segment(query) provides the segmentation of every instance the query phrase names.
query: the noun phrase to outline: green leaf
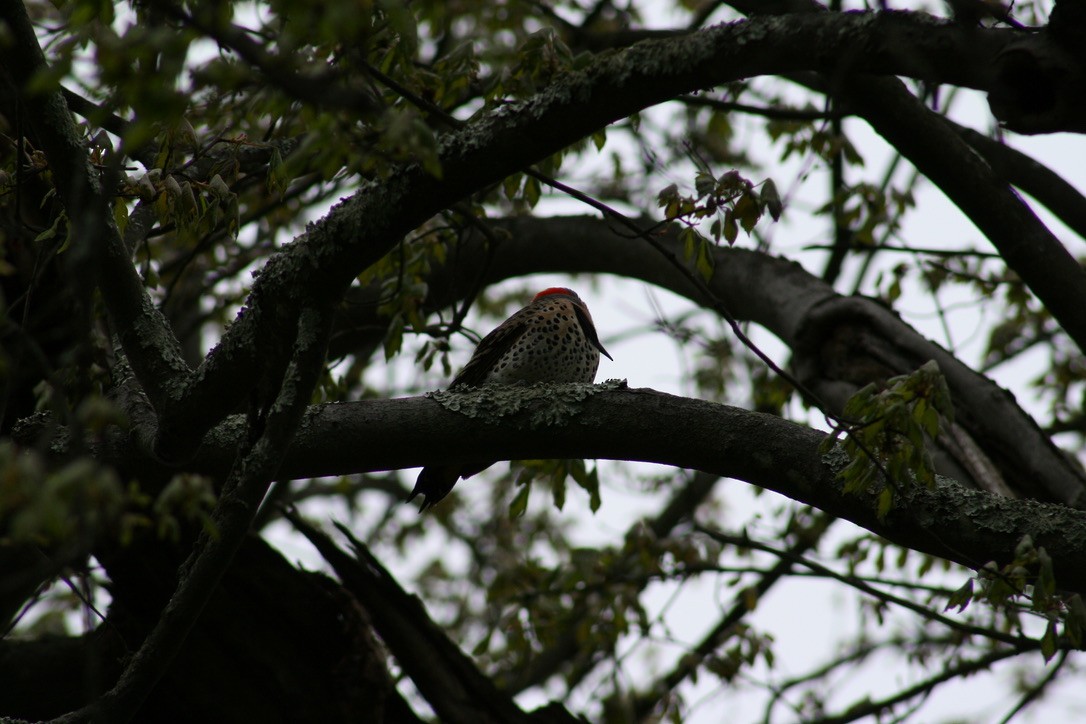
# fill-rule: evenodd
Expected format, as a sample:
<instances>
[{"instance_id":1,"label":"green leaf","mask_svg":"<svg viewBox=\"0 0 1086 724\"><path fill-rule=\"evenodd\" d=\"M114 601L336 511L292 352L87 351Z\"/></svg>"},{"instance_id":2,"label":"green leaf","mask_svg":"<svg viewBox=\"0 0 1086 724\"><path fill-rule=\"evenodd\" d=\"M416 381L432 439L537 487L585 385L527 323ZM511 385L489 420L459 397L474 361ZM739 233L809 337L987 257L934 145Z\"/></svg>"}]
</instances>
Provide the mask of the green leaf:
<instances>
[{"instance_id":1,"label":"green leaf","mask_svg":"<svg viewBox=\"0 0 1086 724\"><path fill-rule=\"evenodd\" d=\"M766 179L762 185L760 196L766 210L774 221L779 221L783 211L783 203L776 186L772 179Z\"/></svg>"},{"instance_id":2,"label":"green leaf","mask_svg":"<svg viewBox=\"0 0 1086 724\"><path fill-rule=\"evenodd\" d=\"M590 470L586 470L585 475L574 475L574 481L589 494L590 500L590 509L594 514L601 506L601 500L598 473L598 468L594 466Z\"/></svg>"},{"instance_id":3,"label":"green leaf","mask_svg":"<svg viewBox=\"0 0 1086 724\"><path fill-rule=\"evenodd\" d=\"M389 22L390 27L397 35L402 45L401 50L407 57L413 56L418 45L418 30L414 15L410 9L410 5L396 0L380 0L379 4Z\"/></svg>"},{"instance_id":4,"label":"green leaf","mask_svg":"<svg viewBox=\"0 0 1086 724\"><path fill-rule=\"evenodd\" d=\"M969 578L964 585L955 591L949 596L947 605L944 610L949 610L956 607L959 613L965 610L972 600L974 591L974 578Z\"/></svg>"},{"instance_id":5,"label":"green leaf","mask_svg":"<svg viewBox=\"0 0 1086 724\"><path fill-rule=\"evenodd\" d=\"M567 485L567 478L563 475L555 475L552 481L552 494L555 507L559 510L563 510L566 499Z\"/></svg>"},{"instance_id":6,"label":"green leaf","mask_svg":"<svg viewBox=\"0 0 1086 724\"><path fill-rule=\"evenodd\" d=\"M509 505L509 514L510 518L518 518L523 516L526 512L531 485L530 482L522 485Z\"/></svg>"},{"instance_id":7,"label":"green leaf","mask_svg":"<svg viewBox=\"0 0 1086 724\"><path fill-rule=\"evenodd\" d=\"M715 261L710 243L699 235L699 241L695 263L695 269L702 277L705 282L710 281L713 275L715 266Z\"/></svg>"},{"instance_id":8,"label":"green leaf","mask_svg":"<svg viewBox=\"0 0 1086 724\"><path fill-rule=\"evenodd\" d=\"M488 630L486 634L472 650L472 656L479 657L488 651L493 633L493 630Z\"/></svg>"},{"instance_id":9,"label":"green leaf","mask_svg":"<svg viewBox=\"0 0 1086 724\"><path fill-rule=\"evenodd\" d=\"M1057 650L1057 638L1056 621L1049 620L1045 633L1042 637L1040 642L1042 655L1043 655L1046 663L1054 656Z\"/></svg>"},{"instance_id":10,"label":"green leaf","mask_svg":"<svg viewBox=\"0 0 1086 724\"><path fill-rule=\"evenodd\" d=\"M534 208L537 204L541 196L541 189L539 181L533 177L526 177L524 185L524 197L529 206Z\"/></svg>"},{"instance_id":11,"label":"green leaf","mask_svg":"<svg viewBox=\"0 0 1086 724\"><path fill-rule=\"evenodd\" d=\"M887 485L880 493L878 497L877 510L877 516L880 521L884 521L886 516L892 508L893 504L893 489Z\"/></svg>"},{"instance_id":12,"label":"green leaf","mask_svg":"<svg viewBox=\"0 0 1086 724\"><path fill-rule=\"evenodd\" d=\"M862 156L851 142L844 138L841 145L841 149L846 160L850 164L856 166L864 166L864 161Z\"/></svg>"},{"instance_id":13,"label":"green leaf","mask_svg":"<svg viewBox=\"0 0 1086 724\"><path fill-rule=\"evenodd\" d=\"M64 217L64 214L58 214L50 227L37 235L34 240L36 242L45 241L54 238L57 234L59 225Z\"/></svg>"},{"instance_id":14,"label":"green leaf","mask_svg":"<svg viewBox=\"0 0 1086 724\"><path fill-rule=\"evenodd\" d=\"M716 180L708 171L699 171L695 177L695 189L699 197L704 197L714 192L716 185Z\"/></svg>"},{"instance_id":15,"label":"green leaf","mask_svg":"<svg viewBox=\"0 0 1086 724\"><path fill-rule=\"evenodd\" d=\"M921 421L921 423L926 433L933 439L937 437L939 432L939 412L932 406L928 406L924 411Z\"/></svg>"},{"instance_id":16,"label":"green leaf","mask_svg":"<svg viewBox=\"0 0 1086 724\"><path fill-rule=\"evenodd\" d=\"M290 173L283 160L281 153L277 147L273 147L268 164L267 187L269 191L277 195L281 201L285 192L291 181Z\"/></svg>"},{"instance_id":17,"label":"green leaf","mask_svg":"<svg viewBox=\"0 0 1086 724\"><path fill-rule=\"evenodd\" d=\"M117 198L114 203L113 207L114 216L114 220L120 235L123 236L127 226L129 215L127 204L122 198Z\"/></svg>"},{"instance_id":18,"label":"green leaf","mask_svg":"<svg viewBox=\"0 0 1086 724\"><path fill-rule=\"evenodd\" d=\"M503 191L507 199L511 201L516 198L522 182L525 177L521 174L512 174L504 179L502 183Z\"/></svg>"},{"instance_id":19,"label":"green leaf","mask_svg":"<svg viewBox=\"0 0 1086 724\"><path fill-rule=\"evenodd\" d=\"M384 338L384 350L386 361L390 360L398 354L402 346L405 323L402 315L397 314L390 320L387 332Z\"/></svg>"},{"instance_id":20,"label":"green leaf","mask_svg":"<svg viewBox=\"0 0 1086 724\"><path fill-rule=\"evenodd\" d=\"M595 146L597 151L601 151L606 143L607 138L606 129L600 129L591 135L591 138Z\"/></svg>"},{"instance_id":21,"label":"green leaf","mask_svg":"<svg viewBox=\"0 0 1086 724\"><path fill-rule=\"evenodd\" d=\"M1065 632L1068 637L1076 648L1081 648L1084 638L1083 634L1086 629L1086 605L1079 594L1073 594L1068 601L1068 611L1065 621Z\"/></svg>"},{"instance_id":22,"label":"green leaf","mask_svg":"<svg viewBox=\"0 0 1086 724\"><path fill-rule=\"evenodd\" d=\"M730 246L734 244L738 236L738 226L734 214L730 208L725 213L723 229L723 236Z\"/></svg>"},{"instance_id":23,"label":"green leaf","mask_svg":"<svg viewBox=\"0 0 1086 724\"><path fill-rule=\"evenodd\" d=\"M762 212L751 193L744 193L736 202L734 206L734 211L735 215L745 232L750 233L756 225Z\"/></svg>"},{"instance_id":24,"label":"green leaf","mask_svg":"<svg viewBox=\"0 0 1086 724\"><path fill-rule=\"evenodd\" d=\"M818 451L820 455L825 455L832 451L836 444L841 433L841 429L836 429L825 436L819 444Z\"/></svg>"},{"instance_id":25,"label":"green leaf","mask_svg":"<svg viewBox=\"0 0 1086 724\"><path fill-rule=\"evenodd\" d=\"M696 232L690 227L686 227L679 233L679 238L683 245L683 257L686 262L694 262L697 252L696 247L698 240Z\"/></svg>"}]
</instances>

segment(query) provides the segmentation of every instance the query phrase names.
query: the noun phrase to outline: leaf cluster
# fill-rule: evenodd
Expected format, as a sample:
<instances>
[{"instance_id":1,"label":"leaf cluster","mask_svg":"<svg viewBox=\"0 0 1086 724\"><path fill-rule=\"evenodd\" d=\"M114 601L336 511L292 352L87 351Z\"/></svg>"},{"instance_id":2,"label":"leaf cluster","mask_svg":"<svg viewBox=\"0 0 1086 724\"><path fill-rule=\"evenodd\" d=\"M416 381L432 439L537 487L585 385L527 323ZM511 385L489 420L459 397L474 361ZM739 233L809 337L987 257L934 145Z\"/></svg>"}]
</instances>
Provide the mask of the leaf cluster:
<instances>
[{"instance_id":1,"label":"leaf cluster","mask_svg":"<svg viewBox=\"0 0 1086 724\"><path fill-rule=\"evenodd\" d=\"M890 378L883 389L872 383L859 390L845 405L844 416L849 422L847 427L838 428L823 444L826 451L845 433L843 447L851 462L838 474L846 492L860 494L878 490L878 515L883 518L892 508L894 489L918 483L929 488L935 486L935 467L927 445L937 439L943 426L953 424L953 405L947 385L936 363L931 359L912 373Z\"/></svg>"}]
</instances>

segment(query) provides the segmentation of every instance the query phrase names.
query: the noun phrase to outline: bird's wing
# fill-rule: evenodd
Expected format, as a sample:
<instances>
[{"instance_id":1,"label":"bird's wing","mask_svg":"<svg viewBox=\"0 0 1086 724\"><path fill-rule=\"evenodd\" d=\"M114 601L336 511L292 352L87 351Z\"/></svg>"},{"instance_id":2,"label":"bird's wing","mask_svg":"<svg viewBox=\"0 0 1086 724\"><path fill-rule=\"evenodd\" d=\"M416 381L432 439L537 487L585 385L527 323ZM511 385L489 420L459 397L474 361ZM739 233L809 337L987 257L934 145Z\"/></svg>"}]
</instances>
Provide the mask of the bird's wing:
<instances>
[{"instance_id":1,"label":"bird's wing","mask_svg":"<svg viewBox=\"0 0 1086 724\"><path fill-rule=\"evenodd\" d=\"M613 359L600 342L594 325L586 313L578 304L574 303L573 306L578 322L580 325L583 333L590 343L605 356L613 361Z\"/></svg>"},{"instance_id":2,"label":"bird's wing","mask_svg":"<svg viewBox=\"0 0 1086 724\"><path fill-rule=\"evenodd\" d=\"M466 365L454 378L448 387L453 388L461 385L480 386L485 382L488 373L500 359L526 331L527 325L521 320L511 318L508 322L497 327L482 340Z\"/></svg>"}]
</instances>

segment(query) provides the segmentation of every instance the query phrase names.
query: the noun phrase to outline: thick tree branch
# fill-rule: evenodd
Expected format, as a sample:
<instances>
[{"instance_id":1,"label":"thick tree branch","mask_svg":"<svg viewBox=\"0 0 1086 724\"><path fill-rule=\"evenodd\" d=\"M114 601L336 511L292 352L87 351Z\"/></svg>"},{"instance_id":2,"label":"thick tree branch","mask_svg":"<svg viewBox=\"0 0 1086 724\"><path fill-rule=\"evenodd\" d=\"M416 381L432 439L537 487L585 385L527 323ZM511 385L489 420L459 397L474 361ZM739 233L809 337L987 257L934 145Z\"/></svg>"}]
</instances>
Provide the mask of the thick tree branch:
<instances>
[{"instance_id":1,"label":"thick tree branch","mask_svg":"<svg viewBox=\"0 0 1086 724\"><path fill-rule=\"evenodd\" d=\"M981 162L944 118L930 111L894 78L880 78L840 72L825 74L831 91L842 96L851 111L856 111L923 174L933 181L997 247L1007 264L1020 275L1082 350L1086 348L1086 315L1080 301L1086 297L1086 273L1059 241L997 174L991 166ZM992 109L1001 120L1008 120L998 111L1010 109L1012 119L1025 123L1027 133L1032 122L1024 119L1036 109L1036 93L1052 94L1051 104L1067 102L1085 111L1083 92L1086 69L1079 60L1067 58L1063 40L1044 34L1018 37L990 58L993 77L989 90ZM805 17L837 16L811 0L784 0L774 7L746 2L729 3L757 17L789 11ZM1050 87L1043 66L1057 55L1077 68L1059 82L1059 93ZM1036 172L1027 177L1034 185L1038 181Z\"/></svg>"},{"instance_id":2,"label":"thick tree branch","mask_svg":"<svg viewBox=\"0 0 1086 724\"><path fill-rule=\"evenodd\" d=\"M302 721L330 724L369 721L391 724L421 724L396 690L388 668L387 651L374 634L372 624L351 595L323 574L302 571L256 535L249 535L168 672L136 716L136 721L157 723L203 721L291 724ZM36 721L47 720L90 703L115 682L136 645L153 626L165 601L174 590L175 547L153 535L140 535L128 545L106 545L96 551L110 578L111 603L107 617L94 631L80 637L43 636L32 640L8 635L0 643L0 713Z\"/></svg>"},{"instance_id":3,"label":"thick tree branch","mask_svg":"<svg viewBox=\"0 0 1086 724\"><path fill-rule=\"evenodd\" d=\"M1000 252L1000 256L1027 284L1081 348L1080 333L1086 329L1086 315L1077 301L1086 290L1086 274L1081 265L1012 188L1012 184L1032 195L1081 236L1086 230L1086 205L1082 194L1053 172L1022 153L961 126L928 109L896 79L857 76L847 79L831 79L833 86L814 74L802 74L796 81L821 93L832 93L869 124L954 202ZM796 4L807 5L803 0L795 0ZM956 133L965 144L953 138Z\"/></svg>"},{"instance_id":4,"label":"thick tree branch","mask_svg":"<svg viewBox=\"0 0 1086 724\"><path fill-rule=\"evenodd\" d=\"M842 84L850 106L856 109L888 143L898 150L923 174L934 182L992 242L1009 267L1021 277L1081 349L1086 350L1086 309L1081 301L1086 298L1086 274L1082 267L1015 192L983 161L942 117L928 109L895 79L850 78Z\"/></svg>"},{"instance_id":5,"label":"thick tree branch","mask_svg":"<svg viewBox=\"0 0 1086 724\"><path fill-rule=\"evenodd\" d=\"M753 321L772 331L794 350L797 370L837 411L854 391L871 380L857 378L840 364L868 365L868 359L891 374L906 373L934 358L947 378L961 423L996 462L1019 495L1081 506L1086 487L1081 473L1004 390L919 334L889 310L872 300L841 296L797 264L742 249L718 248L710 289L739 319ZM485 284L525 274L553 271L611 273L652 283L706 305L710 304L682 273L659 260L659 255L645 243L622 235L603 220L587 217L542 218L514 218L490 222L506 238L492 250L480 235L471 234L460 242L454 263L435 269L430 279L432 309L447 305L471 293L470 285L480 272ZM360 316L352 321L365 334L345 336L335 355L380 344L386 322L375 315L377 290L361 290L353 302ZM860 334L854 351L836 355L832 366L821 350L839 327ZM674 227L661 230L656 243L681 251ZM964 473L946 472L956 478Z\"/></svg>"},{"instance_id":6,"label":"thick tree branch","mask_svg":"<svg viewBox=\"0 0 1086 724\"><path fill-rule=\"evenodd\" d=\"M519 459L587 457L654 462L740 479L849 520L900 545L936 555L975 569L992 560L1002 563L1014 560L1016 544L1027 534L1053 557L1058 584L1067 589L1086 592L1086 513L1059 505L1007 498L968 489L946 478L934 491L915 486L897 492L894 509L881 521L876 514L876 493L846 494L836 476L842 461L836 456L825 457L817 450L825 434L782 419L727 406L645 390L614 390L591 395L568 422L543 428L547 434L526 435L523 415L490 421L444 410L438 402L423 397L314 406L307 414L277 474L285 478L326 476L466 461L480 458ZM244 421L233 417L210 434L190 468L217 475L230 466ZM125 461L132 465L140 453L129 450Z\"/></svg>"}]
</instances>

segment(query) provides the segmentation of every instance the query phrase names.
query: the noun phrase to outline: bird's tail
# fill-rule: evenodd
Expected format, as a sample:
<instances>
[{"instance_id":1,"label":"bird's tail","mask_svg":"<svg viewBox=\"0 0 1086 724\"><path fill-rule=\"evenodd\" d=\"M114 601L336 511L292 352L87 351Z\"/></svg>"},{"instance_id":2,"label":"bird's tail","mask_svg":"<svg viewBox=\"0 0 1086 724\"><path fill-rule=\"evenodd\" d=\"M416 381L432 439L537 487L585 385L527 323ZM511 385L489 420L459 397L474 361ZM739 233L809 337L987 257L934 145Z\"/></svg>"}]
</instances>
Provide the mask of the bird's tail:
<instances>
[{"instance_id":1,"label":"bird's tail","mask_svg":"<svg viewBox=\"0 0 1086 724\"><path fill-rule=\"evenodd\" d=\"M420 494L425 496L420 506L419 513L423 512L434 505L448 495L460 478L462 464L434 466L423 468L418 477L415 485L406 502L410 502Z\"/></svg>"},{"instance_id":2,"label":"bird's tail","mask_svg":"<svg viewBox=\"0 0 1086 724\"><path fill-rule=\"evenodd\" d=\"M424 467L418 477L414 487L406 502L410 502L420 494L426 496L419 509L420 514L445 498L460 479L470 477L494 464L493 461L477 463L463 463Z\"/></svg>"}]
</instances>

